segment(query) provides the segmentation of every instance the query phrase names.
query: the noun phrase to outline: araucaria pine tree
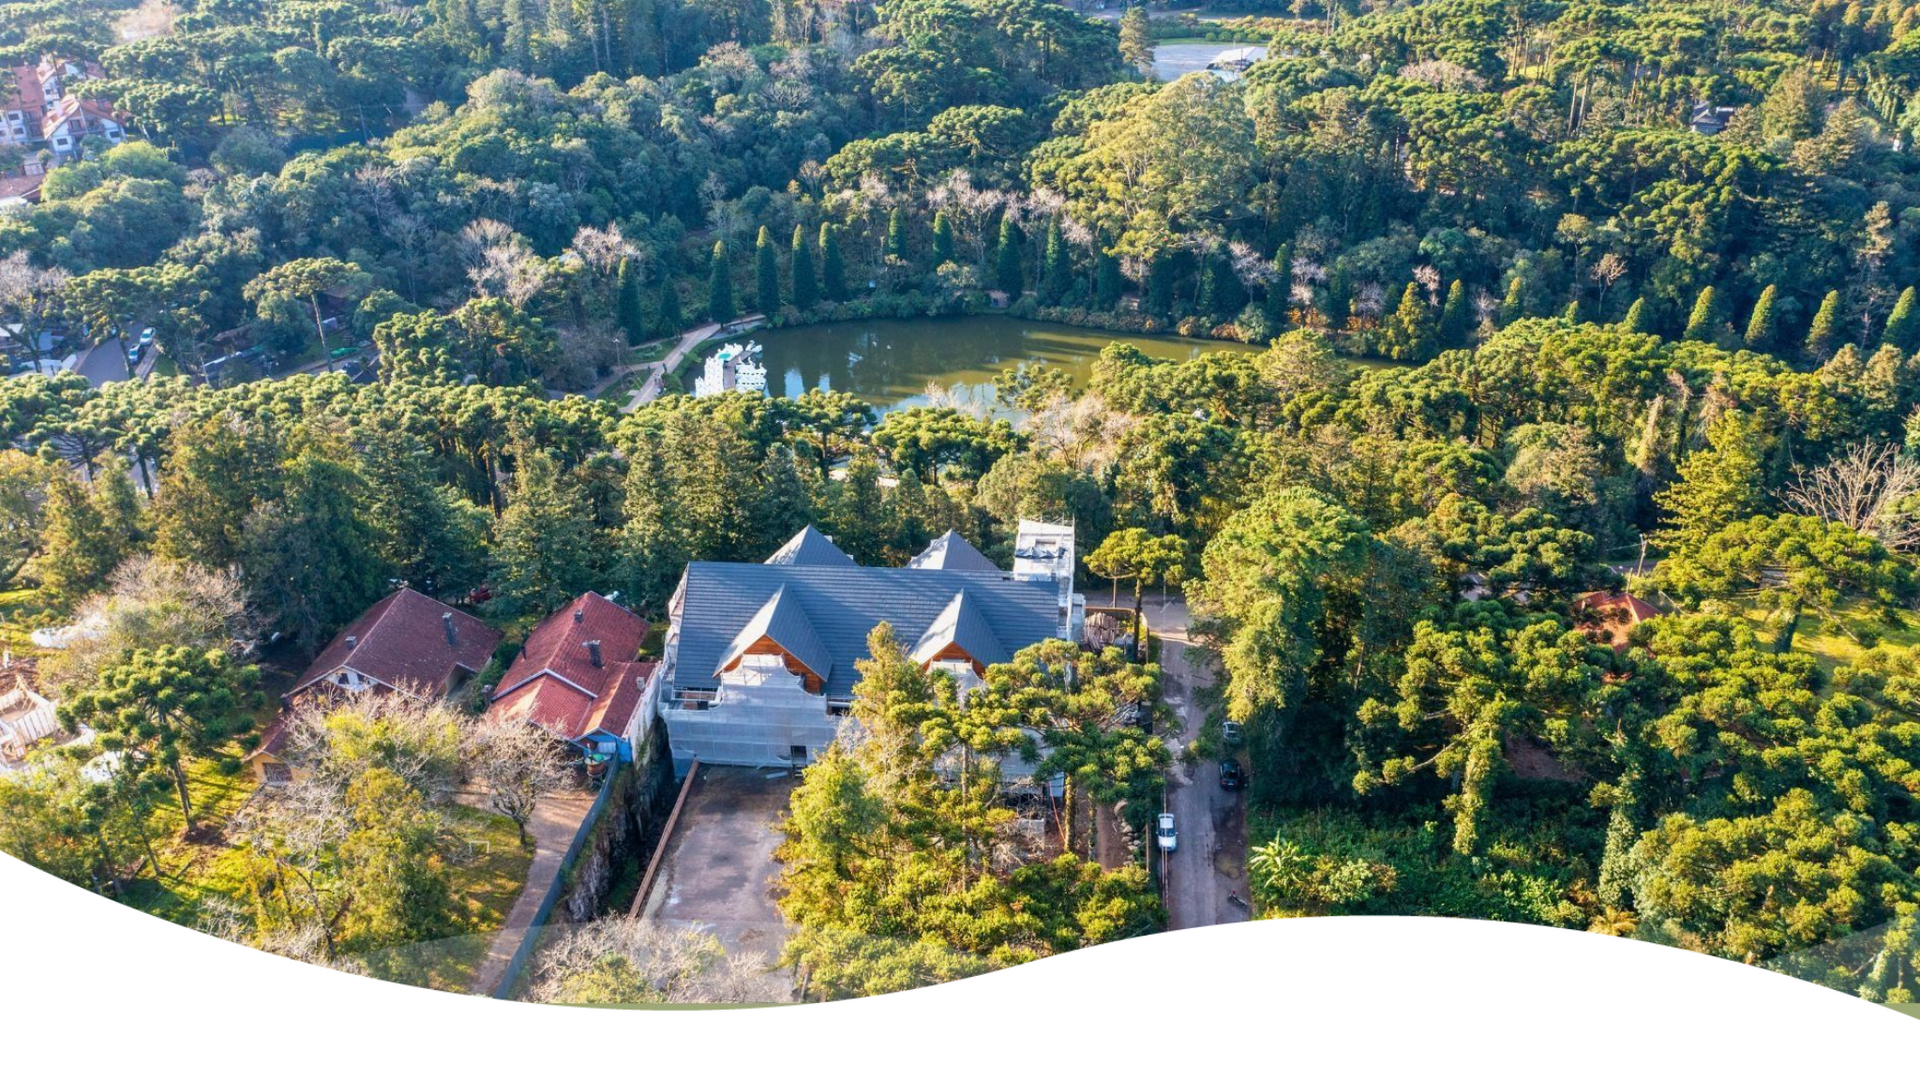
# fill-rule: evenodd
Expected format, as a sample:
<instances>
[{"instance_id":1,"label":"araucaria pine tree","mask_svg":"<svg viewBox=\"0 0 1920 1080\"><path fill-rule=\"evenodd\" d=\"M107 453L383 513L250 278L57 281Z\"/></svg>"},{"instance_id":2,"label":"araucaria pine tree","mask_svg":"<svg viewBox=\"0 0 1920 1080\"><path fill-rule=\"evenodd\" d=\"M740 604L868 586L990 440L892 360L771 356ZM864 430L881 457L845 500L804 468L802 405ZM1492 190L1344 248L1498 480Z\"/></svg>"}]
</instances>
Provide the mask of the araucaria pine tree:
<instances>
[{"instance_id":1,"label":"araucaria pine tree","mask_svg":"<svg viewBox=\"0 0 1920 1080\"><path fill-rule=\"evenodd\" d=\"M710 261L708 304L708 316L711 321L724 323L733 319L737 313L725 240L715 242Z\"/></svg>"},{"instance_id":2,"label":"araucaria pine tree","mask_svg":"<svg viewBox=\"0 0 1920 1080\"><path fill-rule=\"evenodd\" d=\"M1747 348L1762 352L1770 352L1774 346L1777 328L1776 301L1778 288L1770 283L1762 291L1751 314L1743 338Z\"/></svg>"},{"instance_id":3,"label":"araucaria pine tree","mask_svg":"<svg viewBox=\"0 0 1920 1080\"><path fill-rule=\"evenodd\" d=\"M837 303L847 301L848 295L843 259L840 248L837 229L831 222L823 222L820 228L819 237L821 260L820 266L822 291L827 300Z\"/></svg>"},{"instance_id":4,"label":"araucaria pine tree","mask_svg":"<svg viewBox=\"0 0 1920 1080\"><path fill-rule=\"evenodd\" d=\"M756 241L756 305L761 313L770 317L778 312L781 305L779 268L777 255L768 227L761 226Z\"/></svg>"},{"instance_id":5,"label":"araucaria pine tree","mask_svg":"<svg viewBox=\"0 0 1920 1080\"><path fill-rule=\"evenodd\" d=\"M1840 297L1837 289L1828 292L1817 310L1810 326L1806 342L1806 351L1812 357L1823 362L1831 356L1836 346L1836 339L1840 315Z\"/></svg>"},{"instance_id":6,"label":"araucaria pine tree","mask_svg":"<svg viewBox=\"0 0 1920 1080\"><path fill-rule=\"evenodd\" d=\"M1018 226L1010 217L1002 217L994 258L994 285L1007 294L1010 300L1017 300L1025 289L1022 265L1022 250L1024 239Z\"/></svg>"},{"instance_id":7,"label":"araucaria pine tree","mask_svg":"<svg viewBox=\"0 0 1920 1080\"><path fill-rule=\"evenodd\" d=\"M1717 322L1716 291L1710 284L1702 289L1691 312L1684 335L1685 341L1710 342L1717 336Z\"/></svg>"},{"instance_id":8,"label":"araucaria pine tree","mask_svg":"<svg viewBox=\"0 0 1920 1080\"><path fill-rule=\"evenodd\" d=\"M803 312L811 310L819 301L819 287L813 264L812 252L804 226L796 224L791 243L791 299L794 307Z\"/></svg>"},{"instance_id":9,"label":"araucaria pine tree","mask_svg":"<svg viewBox=\"0 0 1920 1080\"><path fill-rule=\"evenodd\" d=\"M1893 347L1905 355L1920 349L1920 309L1920 301L1916 297L1916 289L1910 285L1902 291L1887 321L1883 335L1883 344Z\"/></svg>"}]
</instances>

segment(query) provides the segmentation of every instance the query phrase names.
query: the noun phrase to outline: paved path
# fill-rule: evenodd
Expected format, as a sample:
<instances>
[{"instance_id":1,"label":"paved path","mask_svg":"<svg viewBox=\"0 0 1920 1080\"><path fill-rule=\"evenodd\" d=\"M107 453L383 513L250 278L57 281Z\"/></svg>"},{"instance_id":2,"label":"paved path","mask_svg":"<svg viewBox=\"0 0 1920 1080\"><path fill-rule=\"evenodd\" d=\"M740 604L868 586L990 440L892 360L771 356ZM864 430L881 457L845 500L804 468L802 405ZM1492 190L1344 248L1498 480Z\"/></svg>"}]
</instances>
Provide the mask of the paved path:
<instances>
[{"instance_id":1,"label":"paved path","mask_svg":"<svg viewBox=\"0 0 1920 1080\"><path fill-rule=\"evenodd\" d=\"M471 993L482 996L491 996L529 928L538 909L552 886L562 858L594 801L593 792L568 792L541 800L527 828L535 843L535 853L527 874L527 881L500 931L495 934L486 957L474 979Z\"/></svg>"},{"instance_id":2,"label":"paved path","mask_svg":"<svg viewBox=\"0 0 1920 1080\"><path fill-rule=\"evenodd\" d=\"M1197 735L1206 715L1197 692L1213 683L1214 659L1207 654L1197 663L1189 654L1189 615L1183 598L1165 601L1147 600L1143 613L1151 632L1161 640L1160 662L1165 675L1167 700L1180 717L1184 732L1169 743L1176 759L1168 780L1167 809L1174 813L1179 844L1171 856L1163 856L1163 882L1171 930L1247 920L1249 912L1228 899L1230 893L1244 899L1248 896L1245 874L1246 852L1243 793L1219 788L1216 762L1204 760L1191 765L1180 762L1180 750Z\"/></svg>"},{"instance_id":3,"label":"paved path","mask_svg":"<svg viewBox=\"0 0 1920 1080\"><path fill-rule=\"evenodd\" d=\"M621 412L631 412L657 399L663 391L665 378L671 373L682 358L721 329L720 323L708 323L685 332L674 347L660 360L636 366L630 370L647 370L650 374L630 396L628 402L621 408Z\"/></svg>"}]
</instances>

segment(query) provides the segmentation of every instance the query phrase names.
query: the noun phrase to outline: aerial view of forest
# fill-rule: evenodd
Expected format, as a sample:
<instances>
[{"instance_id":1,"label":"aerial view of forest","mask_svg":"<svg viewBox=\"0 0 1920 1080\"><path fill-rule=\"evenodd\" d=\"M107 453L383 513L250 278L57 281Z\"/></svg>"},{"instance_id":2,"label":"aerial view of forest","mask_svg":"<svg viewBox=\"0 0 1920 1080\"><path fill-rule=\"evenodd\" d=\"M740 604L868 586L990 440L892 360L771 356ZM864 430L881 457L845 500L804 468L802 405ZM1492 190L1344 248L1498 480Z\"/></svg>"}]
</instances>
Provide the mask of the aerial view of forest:
<instances>
[{"instance_id":1,"label":"aerial view of forest","mask_svg":"<svg viewBox=\"0 0 1920 1080\"><path fill-rule=\"evenodd\" d=\"M41 0L0 8L0 852L155 915L286 956L436 988L554 1001L818 1000L907 989L1149 932L1244 919L1387 914L1488 918L1639 939L1773 969L1881 1003L1920 995L1920 3L1907 0L1216 0L1168 5L1012 0ZM658 908L657 877L692 896L704 849L755 843L754 934ZM774 737L782 772L741 733L807 700L839 738ZM1061 535L1060 609L1026 569Z\"/></svg>"}]
</instances>

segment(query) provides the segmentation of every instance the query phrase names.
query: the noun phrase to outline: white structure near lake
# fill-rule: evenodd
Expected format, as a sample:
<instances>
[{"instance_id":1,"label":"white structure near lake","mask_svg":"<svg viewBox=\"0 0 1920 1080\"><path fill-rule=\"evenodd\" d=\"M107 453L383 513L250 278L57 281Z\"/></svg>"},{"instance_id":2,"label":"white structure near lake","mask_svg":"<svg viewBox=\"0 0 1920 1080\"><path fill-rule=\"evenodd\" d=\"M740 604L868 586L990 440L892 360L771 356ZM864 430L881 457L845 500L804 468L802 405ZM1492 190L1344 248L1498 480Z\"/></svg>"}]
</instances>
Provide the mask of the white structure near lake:
<instances>
[{"instance_id":1,"label":"white structure near lake","mask_svg":"<svg viewBox=\"0 0 1920 1080\"><path fill-rule=\"evenodd\" d=\"M714 396L732 390L765 393L767 386L767 370L759 361L762 349L759 344L750 341L745 343L728 343L706 358L701 373L696 376L692 396L699 398Z\"/></svg>"}]
</instances>

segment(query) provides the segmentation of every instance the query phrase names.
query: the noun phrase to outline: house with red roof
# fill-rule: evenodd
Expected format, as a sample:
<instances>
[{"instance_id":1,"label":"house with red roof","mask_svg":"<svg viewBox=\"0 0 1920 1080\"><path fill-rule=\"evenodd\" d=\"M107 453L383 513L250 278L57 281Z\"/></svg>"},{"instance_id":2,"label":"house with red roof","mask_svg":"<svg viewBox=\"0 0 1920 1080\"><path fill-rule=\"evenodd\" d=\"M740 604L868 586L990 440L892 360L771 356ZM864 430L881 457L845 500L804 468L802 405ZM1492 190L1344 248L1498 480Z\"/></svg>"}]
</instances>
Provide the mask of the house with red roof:
<instances>
[{"instance_id":1,"label":"house with red roof","mask_svg":"<svg viewBox=\"0 0 1920 1080\"><path fill-rule=\"evenodd\" d=\"M110 145L119 145L125 138L125 118L106 102L68 94L47 112L41 132L56 161L68 161L80 157L82 141L89 138L100 139Z\"/></svg>"},{"instance_id":2,"label":"house with red roof","mask_svg":"<svg viewBox=\"0 0 1920 1080\"><path fill-rule=\"evenodd\" d=\"M503 635L471 614L453 608L409 588L403 588L377 602L343 630L325 647L287 695L290 701L319 692L399 692L423 699L448 695L487 666Z\"/></svg>"},{"instance_id":3,"label":"house with red roof","mask_svg":"<svg viewBox=\"0 0 1920 1080\"><path fill-rule=\"evenodd\" d=\"M245 757L262 783L277 786L292 778L292 766L282 756L295 706L336 694L399 693L423 700L449 695L487 666L504 635L476 617L405 587L375 603L333 638L282 699L287 707L263 732L260 744Z\"/></svg>"},{"instance_id":4,"label":"house with red roof","mask_svg":"<svg viewBox=\"0 0 1920 1080\"><path fill-rule=\"evenodd\" d=\"M488 714L490 719L511 718L534 724L586 751L616 754L631 761L635 745L644 741L655 694L654 663L636 659L649 630L649 622L603 595L590 591L536 625L510 669L495 688Z\"/></svg>"},{"instance_id":5,"label":"house with red roof","mask_svg":"<svg viewBox=\"0 0 1920 1080\"><path fill-rule=\"evenodd\" d=\"M1585 594L1575 599L1570 607L1576 622L1594 641L1609 645L1617 651L1627 648L1633 628L1645 620L1659 616L1661 612L1650 604L1625 592L1598 591Z\"/></svg>"}]
</instances>

